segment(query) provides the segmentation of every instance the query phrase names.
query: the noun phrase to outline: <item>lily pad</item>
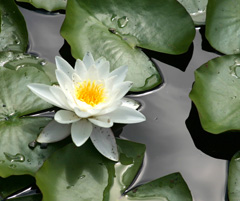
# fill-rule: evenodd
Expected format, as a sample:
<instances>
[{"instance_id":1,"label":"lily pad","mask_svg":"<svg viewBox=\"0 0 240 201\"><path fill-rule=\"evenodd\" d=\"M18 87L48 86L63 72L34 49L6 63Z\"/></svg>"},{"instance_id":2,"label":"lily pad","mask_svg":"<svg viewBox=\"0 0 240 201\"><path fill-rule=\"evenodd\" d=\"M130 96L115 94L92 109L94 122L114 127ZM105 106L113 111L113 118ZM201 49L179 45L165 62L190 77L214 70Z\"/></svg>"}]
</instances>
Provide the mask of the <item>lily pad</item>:
<instances>
[{"instance_id":1,"label":"lily pad","mask_svg":"<svg viewBox=\"0 0 240 201\"><path fill-rule=\"evenodd\" d=\"M154 65L145 54L141 51L139 47L161 52L172 54L179 54L187 51L195 35L195 31L193 23L190 17L184 8L179 3L174 0L163 0L159 1L151 0L145 0L140 2L136 0L132 1L123 1L120 3L117 1L98 1L69 0L67 5L66 16L65 20L61 29L61 33L71 46L72 54L75 58L82 58L88 50L97 58L103 56L111 62L111 70L115 69L123 65L127 65L129 69L126 80L132 80L134 84L131 91L142 91L150 89L160 84L162 80L158 71Z\"/></svg>"},{"instance_id":2,"label":"lily pad","mask_svg":"<svg viewBox=\"0 0 240 201\"><path fill-rule=\"evenodd\" d=\"M30 174L33 175L41 166L46 158L62 144L49 145L47 149L41 149L39 145L32 150L28 146L28 144L36 139L42 128L46 126L51 119L50 118L42 117L27 116L27 115L53 107L36 96L27 88L27 84L32 83L40 83L51 84L51 82L44 70L39 70L42 66L40 65L37 67L29 63L29 58L25 60L23 56L18 61L15 57L11 57L14 53L1 52L0 55L0 81L1 85L0 96L0 153L0 176L5 177L12 175ZM26 64L27 65L11 70L10 67L14 62L18 63L19 61L22 65ZM8 66L10 68L5 68L4 66Z\"/></svg>"},{"instance_id":3,"label":"lily pad","mask_svg":"<svg viewBox=\"0 0 240 201\"><path fill-rule=\"evenodd\" d=\"M196 26L197 25L203 25L205 24L206 16L206 9L208 1L209 0L178 0L180 4L181 3L184 6L191 16Z\"/></svg>"},{"instance_id":4,"label":"lily pad","mask_svg":"<svg viewBox=\"0 0 240 201\"><path fill-rule=\"evenodd\" d=\"M1 0L0 3L1 22L0 43L0 51L10 51L25 52L27 48L28 42L28 34L26 24L24 19L21 13L15 3L14 0Z\"/></svg>"},{"instance_id":5,"label":"lily pad","mask_svg":"<svg viewBox=\"0 0 240 201\"><path fill-rule=\"evenodd\" d=\"M65 9L66 8L67 0L16 0L19 2L24 2L29 3L36 7L36 8L40 8L44 9L48 11L54 11L62 9Z\"/></svg>"},{"instance_id":6,"label":"lily pad","mask_svg":"<svg viewBox=\"0 0 240 201\"><path fill-rule=\"evenodd\" d=\"M225 54L235 54L240 53L240 39L239 35L240 31L240 17L239 13L240 7L240 0L233 1L225 0L218 1L220 0L209 0L207 8L206 31L206 37L212 46L217 50Z\"/></svg>"},{"instance_id":7,"label":"lily pad","mask_svg":"<svg viewBox=\"0 0 240 201\"><path fill-rule=\"evenodd\" d=\"M127 193L127 200L132 200L136 201L145 200L172 201L192 201L192 198L191 193L186 183L182 177L180 173L174 173L153 181L136 188Z\"/></svg>"},{"instance_id":8,"label":"lily pad","mask_svg":"<svg viewBox=\"0 0 240 201\"><path fill-rule=\"evenodd\" d=\"M240 196L240 162L240 152L237 152L232 158L230 162L229 169L228 187L228 191L229 201L238 201Z\"/></svg>"},{"instance_id":9,"label":"lily pad","mask_svg":"<svg viewBox=\"0 0 240 201\"><path fill-rule=\"evenodd\" d=\"M55 152L44 164L41 169L37 172L36 177L37 184L43 194L43 201L49 200L53 201L70 200L86 200L103 201L103 192L106 187L108 183L108 171L104 163L106 159L99 154L94 148L93 146L89 146L89 143L86 143L82 146L78 148L72 143L61 149Z\"/></svg>"},{"instance_id":10,"label":"lily pad","mask_svg":"<svg viewBox=\"0 0 240 201\"><path fill-rule=\"evenodd\" d=\"M156 200L183 201L191 201L191 194L186 184L180 175L181 174L174 174L145 185L138 190L134 189L125 195L122 195L132 182L141 166L145 150L145 145L118 139L117 143L119 147L120 157L120 161L116 163L105 158L97 152L93 145L89 141L82 146L78 148L71 143L62 149L55 152L44 164L41 169L37 172L36 177L37 184L43 194L43 201L48 200L54 201L69 200L101 200L105 201L114 200L114 201L121 200L125 201L130 200L139 200L143 198L146 200ZM155 193L158 191L157 196L150 195L150 192Z\"/></svg>"},{"instance_id":11,"label":"lily pad","mask_svg":"<svg viewBox=\"0 0 240 201\"><path fill-rule=\"evenodd\" d=\"M196 106L197 107L203 129L211 133L216 134L231 130L240 130L240 109L239 111L240 105L240 67L240 55L229 55L211 60L199 68L195 72L195 82L192 90L190 94L190 97Z\"/></svg>"}]
</instances>

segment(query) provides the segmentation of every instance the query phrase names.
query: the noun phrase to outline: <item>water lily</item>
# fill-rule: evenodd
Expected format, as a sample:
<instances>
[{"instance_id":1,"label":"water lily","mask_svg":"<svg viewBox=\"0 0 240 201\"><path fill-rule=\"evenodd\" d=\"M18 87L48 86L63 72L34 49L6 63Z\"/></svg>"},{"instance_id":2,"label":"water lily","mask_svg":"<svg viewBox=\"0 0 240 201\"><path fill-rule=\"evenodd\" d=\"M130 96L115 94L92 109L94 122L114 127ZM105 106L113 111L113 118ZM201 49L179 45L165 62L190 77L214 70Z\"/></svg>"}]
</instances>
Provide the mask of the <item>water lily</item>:
<instances>
[{"instance_id":1,"label":"water lily","mask_svg":"<svg viewBox=\"0 0 240 201\"><path fill-rule=\"evenodd\" d=\"M124 100L123 98L132 86L132 82L128 81L124 81L127 73L127 66L119 67L110 73L110 64L105 58L101 57L95 61L91 53L87 53L82 60L77 59L74 68L62 58L58 56L56 58L56 77L59 85L52 86L35 83L28 85L32 92L49 103L58 107L62 108L62 110L57 111L53 119L43 130L38 137L37 141L41 143L49 143L58 141L65 138L71 134L72 139L76 146L80 146L84 144L89 137L99 152L108 158L117 161L119 156L118 155L117 147L114 135L109 128L115 123L121 123L125 124L132 123L138 123L145 120L145 115L136 110L123 104Z\"/></svg>"}]
</instances>

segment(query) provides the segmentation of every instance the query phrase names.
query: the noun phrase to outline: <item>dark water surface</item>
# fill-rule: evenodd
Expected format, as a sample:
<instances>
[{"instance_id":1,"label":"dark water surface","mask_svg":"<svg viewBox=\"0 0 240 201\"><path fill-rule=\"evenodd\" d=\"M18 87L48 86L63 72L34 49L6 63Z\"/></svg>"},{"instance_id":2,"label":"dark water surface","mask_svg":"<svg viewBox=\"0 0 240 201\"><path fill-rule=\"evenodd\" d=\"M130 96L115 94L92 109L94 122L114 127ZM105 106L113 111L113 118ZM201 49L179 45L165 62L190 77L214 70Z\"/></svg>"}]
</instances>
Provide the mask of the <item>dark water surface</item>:
<instances>
[{"instance_id":1,"label":"dark water surface","mask_svg":"<svg viewBox=\"0 0 240 201\"><path fill-rule=\"evenodd\" d=\"M188 96L194 81L194 71L204 63L213 58L219 55L202 50L202 40L198 28L197 33L192 47L193 55L188 56L189 62L184 72L174 67L162 62L155 60L161 71L164 77L165 81L164 85L159 89L144 95L131 96L142 103L142 112L147 118L146 122L139 124L129 125L124 128L121 137L134 141L146 144L147 148L146 157L142 171L134 185L138 185L166 175L175 172L180 172L187 183L193 195L194 201L225 201L226 194L227 168L228 164L226 160L216 159L208 155L197 149L185 124L187 118L191 109L191 101ZM20 9L25 18L28 27L30 44L29 49L29 53L34 53L47 60L54 62L54 58L59 52L64 42L59 33L60 28L64 18L63 14L48 15L47 13L38 13L20 7ZM174 64L170 63L175 66L181 66L181 59L176 56L172 58ZM155 58L159 58L164 62L164 55L157 53Z\"/></svg>"}]
</instances>

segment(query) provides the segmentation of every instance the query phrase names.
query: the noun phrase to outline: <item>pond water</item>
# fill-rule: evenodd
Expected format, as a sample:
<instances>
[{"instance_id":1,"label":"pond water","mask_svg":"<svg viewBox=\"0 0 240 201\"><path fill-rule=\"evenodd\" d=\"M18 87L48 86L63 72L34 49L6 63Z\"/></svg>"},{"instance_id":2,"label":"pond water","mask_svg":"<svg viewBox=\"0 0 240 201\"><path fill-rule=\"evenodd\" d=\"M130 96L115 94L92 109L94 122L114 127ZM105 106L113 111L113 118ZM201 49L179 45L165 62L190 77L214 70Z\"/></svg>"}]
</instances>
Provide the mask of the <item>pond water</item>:
<instances>
[{"instance_id":1,"label":"pond water","mask_svg":"<svg viewBox=\"0 0 240 201\"><path fill-rule=\"evenodd\" d=\"M124 128L121 137L130 140L146 144L147 148L146 155L142 170L138 178L133 185L135 186L158 178L174 172L180 172L187 183L193 195L194 201L227 201L226 194L227 170L228 164L227 160L213 158L196 148L190 133L187 128L185 122L189 115L191 108L191 101L188 96L194 81L194 71L204 63L213 58L218 56L217 54L202 50L202 38L199 32L199 28L197 28L196 38L188 54L168 58L163 54L153 53L153 59L163 75L165 82L160 88L142 95L129 95L142 103L142 113L146 116L147 121L141 124L129 125ZM54 63L54 57L60 54L59 51L62 47L64 43L64 39L60 36L59 31L64 18L64 14L50 14L46 12L36 12L19 7L24 16L28 27L30 44L28 51ZM166 63L173 63L172 65L187 68L181 70ZM156 59L166 61L162 62ZM64 53L65 49L60 52Z\"/></svg>"}]
</instances>

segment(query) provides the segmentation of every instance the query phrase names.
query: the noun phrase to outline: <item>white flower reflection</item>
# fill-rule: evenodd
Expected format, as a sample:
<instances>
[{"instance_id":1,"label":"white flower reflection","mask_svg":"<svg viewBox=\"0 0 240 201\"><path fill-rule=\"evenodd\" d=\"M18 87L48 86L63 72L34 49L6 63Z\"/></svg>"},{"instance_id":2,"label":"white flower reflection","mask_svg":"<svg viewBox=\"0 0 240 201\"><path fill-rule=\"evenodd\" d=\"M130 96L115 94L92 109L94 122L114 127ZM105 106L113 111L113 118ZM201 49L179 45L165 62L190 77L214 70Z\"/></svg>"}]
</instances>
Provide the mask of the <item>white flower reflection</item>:
<instances>
[{"instance_id":1,"label":"white flower reflection","mask_svg":"<svg viewBox=\"0 0 240 201\"><path fill-rule=\"evenodd\" d=\"M56 112L54 119L46 126L38 137L37 141L41 143L49 143L59 141L71 134L72 139L76 146L80 146L85 143L89 137L100 153L112 160L117 161L119 157L116 143L114 135L109 128L115 123L121 123L125 124L132 123L137 123L145 121L145 116L136 110L123 104L124 100L123 98L130 89L133 84L129 81L124 81L127 71L127 66L120 67L110 73L110 65L108 61L102 57L94 61L92 53L88 53L84 56L83 61L77 59L74 70L62 57L56 57L56 76L59 86L50 86L42 84L33 83L28 85L32 92L47 102L63 109Z\"/></svg>"}]
</instances>

